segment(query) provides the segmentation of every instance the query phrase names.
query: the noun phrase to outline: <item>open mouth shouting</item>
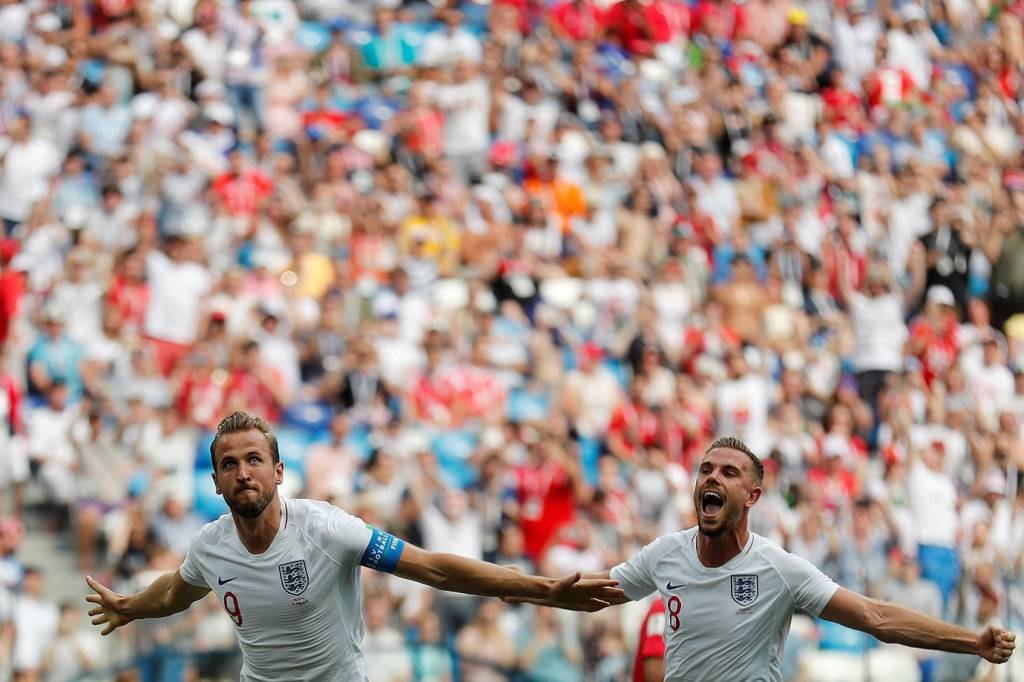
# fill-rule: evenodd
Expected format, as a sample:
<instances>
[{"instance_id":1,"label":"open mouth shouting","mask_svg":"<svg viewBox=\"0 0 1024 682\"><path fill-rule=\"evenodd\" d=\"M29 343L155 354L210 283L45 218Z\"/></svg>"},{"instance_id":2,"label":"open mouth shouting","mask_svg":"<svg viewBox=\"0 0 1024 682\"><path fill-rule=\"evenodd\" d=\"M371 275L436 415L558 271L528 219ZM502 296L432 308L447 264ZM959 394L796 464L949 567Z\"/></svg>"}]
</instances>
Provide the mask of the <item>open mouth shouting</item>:
<instances>
[{"instance_id":1,"label":"open mouth shouting","mask_svg":"<svg viewBox=\"0 0 1024 682\"><path fill-rule=\"evenodd\" d=\"M706 520L712 520L716 518L724 508L725 502L725 497L721 493L711 490L707 490L701 495L700 502L701 511L703 516Z\"/></svg>"}]
</instances>

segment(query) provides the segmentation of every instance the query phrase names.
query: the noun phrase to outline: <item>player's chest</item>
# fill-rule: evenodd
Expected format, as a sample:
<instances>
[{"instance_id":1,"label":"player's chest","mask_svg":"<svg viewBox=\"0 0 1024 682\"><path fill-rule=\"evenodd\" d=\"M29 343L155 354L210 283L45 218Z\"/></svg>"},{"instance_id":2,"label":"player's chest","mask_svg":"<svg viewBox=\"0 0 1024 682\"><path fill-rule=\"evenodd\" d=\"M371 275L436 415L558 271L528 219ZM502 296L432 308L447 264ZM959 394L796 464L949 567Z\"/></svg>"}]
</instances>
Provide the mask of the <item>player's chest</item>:
<instances>
[{"instance_id":1,"label":"player's chest","mask_svg":"<svg viewBox=\"0 0 1024 682\"><path fill-rule=\"evenodd\" d=\"M207 580L228 615L239 628L261 623L285 623L303 618L307 611L325 602L338 582L337 565L325 559L319 551L306 546L300 540L273 547L267 554L254 557L234 557L210 561Z\"/></svg>"},{"instance_id":2,"label":"player's chest","mask_svg":"<svg viewBox=\"0 0 1024 682\"><path fill-rule=\"evenodd\" d=\"M768 576L739 572L711 577L678 575L673 577L666 571L659 583L659 590L665 606L665 638L698 636L703 639L754 631L764 626L765 620L773 620L777 614L780 601L785 599L785 588L773 573Z\"/></svg>"}]
</instances>

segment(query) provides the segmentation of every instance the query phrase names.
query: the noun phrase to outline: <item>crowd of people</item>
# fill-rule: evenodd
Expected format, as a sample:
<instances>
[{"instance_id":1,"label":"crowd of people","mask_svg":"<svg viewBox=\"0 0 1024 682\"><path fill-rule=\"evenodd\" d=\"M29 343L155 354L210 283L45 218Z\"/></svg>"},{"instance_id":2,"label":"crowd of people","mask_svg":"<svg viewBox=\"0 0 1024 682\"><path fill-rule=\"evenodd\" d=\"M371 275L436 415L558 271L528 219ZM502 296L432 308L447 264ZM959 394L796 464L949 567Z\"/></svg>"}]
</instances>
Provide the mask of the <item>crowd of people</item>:
<instances>
[{"instance_id":1,"label":"crowd of people","mask_svg":"<svg viewBox=\"0 0 1024 682\"><path fill-rule=\"evenodd\" d=\"M101 645L85 632L81 607L47 600L45 566L25 566L18 549L25 531L60 536L81 567L130 590L179 563L196 528L223 510L209 480L209 430L236 408L264 416L278 428L289 495L328 500L416 544L553 575L610 567L659 534L693 525L692 464L716 435L740 436L765 460L765 484L752 529L813 562L842 585L975 627L995 619L1019 630L1024 529L1024 118L1024 5L1013 0L431 0L0 0L0 489L0 664L21 680L66 680L96 669L135 668L144 680L177 680L222 668L234 634L219 604ZM628 679L644 606L584 617L430 592L366 571L366 665L373 682ZM969 679L928 658L920 667L930 679ZM828 645L824 630L804 648ZM788 673L806 674L794 653Z\"/></svg>"}]
</instances>

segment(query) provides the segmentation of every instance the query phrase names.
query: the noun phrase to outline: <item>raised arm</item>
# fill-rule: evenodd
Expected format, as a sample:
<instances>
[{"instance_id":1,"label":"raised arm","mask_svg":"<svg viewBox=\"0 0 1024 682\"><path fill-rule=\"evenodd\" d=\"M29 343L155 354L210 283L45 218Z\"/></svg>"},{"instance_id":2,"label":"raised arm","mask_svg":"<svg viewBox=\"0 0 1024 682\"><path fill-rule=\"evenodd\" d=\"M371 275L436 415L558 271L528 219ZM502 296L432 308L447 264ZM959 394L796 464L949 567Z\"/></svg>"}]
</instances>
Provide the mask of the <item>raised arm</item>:
<instances>
[{"instance_id":1,"label":"raised arm","mask_svg":"<svg viewBox=\"0 0 1024 682\"><path fill-rule=\"evenodd\" d=\"M918 648L970 654L982 657L993 663L1003 663L1009 658L1015 648L1015 636L1006 630L991 625L979 633L929 617L902 606L869 598L841 587L835 594L821 613L821 618L871 634L882 642L899 644Z\"/></svg>"},{"instance_id":2,"label":"raised arm","mask_svg":"<svg viewBox=\"0 0 1024 682\"><path fill-rule=\"evenodd\" d=\"M597 611L624 597L622 590L617 588L618 582L610 579L606 573L601 577L582 577L580 573L557 579L526 575L516 570L451 554L425 551L406 542L394 571L395 575L418 582L440 590L492 597L507 597L580 611Z\"/></svg>"},{"instance_id":3,"label":"raised arm","mask_svg":"<svg viewBox=\"0 0 1024 682\"><path fill-rule=\"evenodd\" d=\"M158 578L143 591L132 595L121 595L104 586L90 576L86 576L86 582L94 592L86 597L86 601L94 605L88 613L93 616L92 625L106 625L101 633L105 636L118 628L138 619L165 617L186 610L194 602L205 596L211 590L207 588L193 586L183 580L178 570L164 574Z\"/></svg>"}]
</instances>

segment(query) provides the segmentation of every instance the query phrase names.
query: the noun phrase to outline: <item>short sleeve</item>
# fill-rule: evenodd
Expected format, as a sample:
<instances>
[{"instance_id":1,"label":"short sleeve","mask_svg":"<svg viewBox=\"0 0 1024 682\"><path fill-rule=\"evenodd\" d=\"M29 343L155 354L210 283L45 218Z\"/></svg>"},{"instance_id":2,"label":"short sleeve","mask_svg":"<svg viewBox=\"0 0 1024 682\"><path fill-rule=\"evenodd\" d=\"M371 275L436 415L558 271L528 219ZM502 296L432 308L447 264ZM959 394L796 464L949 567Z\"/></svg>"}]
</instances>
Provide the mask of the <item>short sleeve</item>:
<instances>
[{"instance_id":1,"label":"short sleeve","mask_svg":"<svg viewBox=\"0 0 1024 682\"><path fill-rule=\"evenodd\" d=\"M374 529L357 517L331 505L324 504L325 511L319 520L320 529L324 548L328 551L333 558L346 567L353 567L359 564L372 539Z\"/></svg>"},{"instance_id":2,"label":"short sleeve","mask_svg":"<svg viewBox=\"0 0 1024 682\"><path fill-rule=\"evenodd\" d=\"M199 545L204 534L201 531L194 536L186 553L185 559L179 569L179 573L184 582L196 587L210 588L202 572L197 555Z\"/></svg>"},{"instance_id":3,"label":"short sleeve","mask_svg":"<svg viewBox=\"0 0 1024 682\"><path fill-rule=\"evenodd\" d=\"M776 564L791 592L795 608L806 612L814 617L818 616L840 587L806 559L790 553L784 553L781 560Z\"/></svg>"},{"instance_id":4,"label":"short sleeve","mask_svg":"<svg viewBox=\"0 0 1024 682\"><path fill-rule=\"evenodd\" d=\"M645 547L630 559L612 568L610 572L610 578L618 581L625 594L630 600L637 601L651 594L657 588L649 569L650 556L657 542L645 546Z\"/></svg>"}]
</instances>

